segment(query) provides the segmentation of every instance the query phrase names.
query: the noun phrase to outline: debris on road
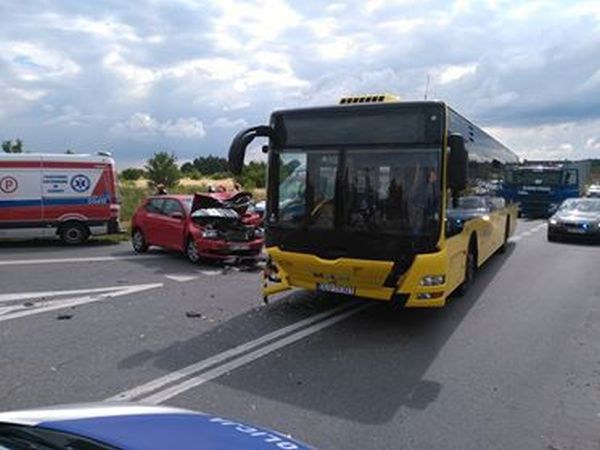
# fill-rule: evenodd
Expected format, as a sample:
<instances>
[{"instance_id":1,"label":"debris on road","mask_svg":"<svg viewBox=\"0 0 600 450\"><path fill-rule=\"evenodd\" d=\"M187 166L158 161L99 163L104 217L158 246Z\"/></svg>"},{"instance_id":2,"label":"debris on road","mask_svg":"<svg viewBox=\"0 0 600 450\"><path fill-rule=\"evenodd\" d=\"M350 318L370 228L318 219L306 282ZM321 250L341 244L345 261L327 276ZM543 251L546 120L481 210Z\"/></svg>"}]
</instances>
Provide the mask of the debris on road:
<instances>
[{"instance_id":1,"label":"debris on road","mask_svg":"<svg viewBox=\"0 0 600 450\"><path fill-rule=\"evenodd\" d=\"M185 313L187 318L203 318L203 317L202 313L194 311L189 311Z\"/></svg>"},{"instance_id":2,"label":"debris on road","mask_svg":"<svg viewBox=\"0 0 600 450\"><path fill-rule=\"evenodd\" d=\"M56 317L57 320L68 320L72 318L74 316L71 314L61 314Z\"/></svg>"}]
</instances>

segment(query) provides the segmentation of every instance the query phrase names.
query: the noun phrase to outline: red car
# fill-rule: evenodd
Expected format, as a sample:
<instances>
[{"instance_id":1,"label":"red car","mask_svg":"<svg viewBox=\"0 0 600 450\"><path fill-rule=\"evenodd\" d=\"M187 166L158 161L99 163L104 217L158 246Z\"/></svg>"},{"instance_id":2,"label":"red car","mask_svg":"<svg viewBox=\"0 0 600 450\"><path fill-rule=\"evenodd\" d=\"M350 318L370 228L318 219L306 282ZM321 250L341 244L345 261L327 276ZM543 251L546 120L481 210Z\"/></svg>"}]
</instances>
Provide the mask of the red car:
<instances>
[{"instance_id":1,"label":"red car","mask_svg":"<svg viewBox=\"0 0 600 450\"><path fill-rule=\"evenodd\" d=\"M136 252L145 252L149 246L153 245L184 252L191 262L196 263L202 258L225 261L256 260L260 254L264 243L264 233L261 226L262 218L251 210L251 194L243 192L234 194L230 193L183 195L163 195L150 197L137 209L132 219L132 245Z\"/></svg>"}]
</instances>

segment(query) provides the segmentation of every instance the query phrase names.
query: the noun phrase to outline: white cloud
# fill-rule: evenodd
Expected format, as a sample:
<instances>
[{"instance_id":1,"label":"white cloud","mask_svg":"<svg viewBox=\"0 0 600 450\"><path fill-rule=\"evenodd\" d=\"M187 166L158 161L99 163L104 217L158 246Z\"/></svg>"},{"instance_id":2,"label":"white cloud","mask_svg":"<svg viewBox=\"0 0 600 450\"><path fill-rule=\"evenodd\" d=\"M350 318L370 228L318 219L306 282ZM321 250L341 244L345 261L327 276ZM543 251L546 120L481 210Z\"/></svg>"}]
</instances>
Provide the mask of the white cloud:
<instances>
[{"instance_id":1,"label":"white cloud","mask_svg":"<svg viewBox=\"0 0 600 450\"><path fill-rule=\"evenodd\" d=\"M189 139L196 138L205 138L206 133L203 122L195 118L180 118L173 121L168 121L160 125L160 130L167 136L185 138Z\"/></svg>"},{"instance_id":2,"label":"white cloud","mask_svg":"<svg viewBox=\"0 0 600 450\"><path fill-rule=\"evenodd\" d=\"M41 89L31 88L19 88L12 85L8 84L0 79L0 118L14 116L24 110L30 105L36 102L47 95L47 91Z\"/></svg>"},{"instance_id":3,"label":"white cloud","mask_svg":"<svg viewBox=\"0 0 600 450\"><path fill-rule=\"evenodd\" d=\"M398 34L403 33L409 33L422 26L426 25L426 18L404 18L402 19L395 19L387 20L378 24L378 27L382 29L386 32L390 32Z\"/></svg>"},{"instance_id":4,"label":"white cloud","mask_svg":"<svg viewBox=\"0 0 600 450\"><path fill-rule=\"evenodd\" d=\"M18 79L30 82L38 81L49 78L59 78L72 76L80 72L81 68L77 63L66 56L63 52L51 49L45 46L36 43L24 41L9 41L7 42L0 42L0 58L4 59Z\"/></svg>"},{"instance_id":5,"label":"white cloud","mask_svg":"<svg viewBox=\"0 0 600 450\"><path fill-rule=\"evenodd\" d=\"M44 15L44 20L52 27L64 31L74 32L86 34L112 41L119 40L138 43L143 40L136 32L134 28L129 25L123 23L110 16L100 19L94 19L81 16L66 16L50 13Z\"/></svg>"},{"instance_id":6,"label":"white cloud","mask_svg":"<svg viewBox=\"0 0 600 450\"><path fill-rule=\"evenodd\" d=\"M265 122L273 108L336 103L342 95L390 91L407 100L422 99L430 75L429 97L446 100L477 123L500 127L511 147L522 155L567 152L573 157L598 156L597 139L600 134L600 82L597 62L600 58L600 2L589 0L571 2L498 0L413 2L406 0L307 2L302 3L285 0L180 0L176 1L142 0L133 8L124 3L82 5L64 0L56 0L40 10L22 1L3 11L3 28L0 32L0 109L4 134L27 135L28 148L64 148L64 136L69 136L81 147L101 145L120 150L127 160L144 160L150 141L166 145L188 158L199 155L198 138L206 139L201 148L224 154L235 127ZM110 133L106 133L106 118L120 114ZM136 150L130 138L145 141ZM46 123L45 134L37 131L42 123Z\"/></svg>"},{"instance_id":7,"label":"white cloud","mask_svg":"<svg viewBox=\"0 0 600 450\"><path fill-rule=\"evenodd\" d=\"M600 156L600 138L598 137L591 137L586 140L585 145L586 150L590 150L589 151L594 153L598 156Z\"/></svg>"},{"instance_id":8,"label":"white cloud","mask_svg":"<svg viewBox=\"0 0 600 450\"><path fill-rule=\"evenodd\" d=\"M252 51L269 42L276 41L284 31L301 23L302 16L283 0L255 0L251 1L241 0L220 0L213 5L218 9L220 14L213 19L213 30L210 34L216 48L233 51Z\"/></svg>"},{"instance_id":9,"label":"white cloud","mask_svg":"<svg viewBox=\"0 0 600 450\"><path fill-rule=\"evenodd\" d=\"M44 121L44 125L50 125L54 126L58 125L77 126L85 125L101 118L100 116L91 114L83 114L76 106L69 104L63 105L57 114L54 106L46 104L44 106L44 110L49 113L56 113Z\"/></svg>"},{"instance_id":10,"label":"white cloud","mask_svg":"<svg viewBox=\"0 0 600 450\"><path fill-rule=\"evenodd\" d=\"M232 120L225 117L219 117L212 122L210 126L214 128L238 128L240 129L248 126L248 122L244 119L238 119Z\"/></svg>"},{"instance_id":11,"label":"white cloud","mask_svg":"<svg viewBox=\"0 0 600 450\"><path fill-rule=\"evenodd\" d=\"M523 159L582 159L592 157L600 158L600 119L580 123L568 122L548 125L504 127L488 127L488 131L503 142Z\"/></svg>"},{"instance_id":12,"label":"white cloud","mask_svg":"<svg viewBox=\"0 0 600 450\"><path fill-rule=\"evenodd\" d=\"M192 139L201 139L205 137L206 132L202 121L194 117L182 118L160 122L147 113L135 113L127 120L116 124L109 130L116 135L129 136L138 138L142 137L162 135L170 137Z\"/></svg>"},{"instance_id":13,"label":"white cloud","mask_svg":"<svg viewBox=\"0 0 600 450\"><path fill-rule=\"evenodd\" d=\"M477 63L469 63L471 64L449 66L441 70L438 76L438 82L441 84L446 84L457 81L466 76L474 73L477 69Z\"/></svg>"}]
</instances>

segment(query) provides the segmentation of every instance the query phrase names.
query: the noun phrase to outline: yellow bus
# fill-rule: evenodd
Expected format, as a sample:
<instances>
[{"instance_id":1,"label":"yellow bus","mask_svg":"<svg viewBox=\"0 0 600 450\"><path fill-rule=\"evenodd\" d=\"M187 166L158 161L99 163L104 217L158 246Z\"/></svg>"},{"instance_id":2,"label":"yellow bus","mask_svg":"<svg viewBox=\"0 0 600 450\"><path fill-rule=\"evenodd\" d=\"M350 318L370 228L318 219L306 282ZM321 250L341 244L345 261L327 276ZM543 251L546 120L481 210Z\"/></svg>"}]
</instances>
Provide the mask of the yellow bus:
<instances>
[{"instance_id":1,"label":"yellow bus","mask_svg":"<svg viewBox=\"0 0 600 450\"><path fill-rule=\"evenodd\" d=\"M246 147L257 137L269 138L262 150L268 154L267 199L265 215L266 246L269 257L264 274L264 301L271 295L293 288L330 292L391 302L407 307L442 307L453 290L466 290L479 267L496 252L503 250L516 225L517 207L493 195L493 178L497 178L506 164L519 161L514 153L444 103L435 101L399 101L388 94L343 98L338 105L276 111L271 114L270 124L242 130L233 140L229 152L229 166L234 175L242 172Z\"/></svg>"}]
</instances>

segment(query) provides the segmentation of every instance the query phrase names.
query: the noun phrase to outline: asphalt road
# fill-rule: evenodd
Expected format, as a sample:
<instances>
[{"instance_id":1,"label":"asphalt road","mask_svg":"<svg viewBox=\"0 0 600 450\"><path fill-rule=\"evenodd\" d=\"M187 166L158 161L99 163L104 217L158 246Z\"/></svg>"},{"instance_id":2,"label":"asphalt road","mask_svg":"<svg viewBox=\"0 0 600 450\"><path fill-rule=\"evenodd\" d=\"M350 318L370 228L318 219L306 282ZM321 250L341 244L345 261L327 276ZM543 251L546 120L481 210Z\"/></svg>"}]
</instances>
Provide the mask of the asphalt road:
<instances>
[{"instance_id":1,"label":"asphalt road","mask_svg":"<svg viewBox=\"0 0 600 450\"><path fill-rule=\"evenodd\" d=\"M180 255L154 251L145 256L132 255L129 245L98 242L77 249L54 244L0 244L0 410L111 399L161 403L210 412L281 430L321 449L600 449L600 246L546 242L543 221L521 221L507 253L495 256L481 269L470 292L439 310L396 310L385 304L298 292L291 293L264 307L259 301L260 273L212 266L192 266Z\"/></svg>"}]
</instances>

